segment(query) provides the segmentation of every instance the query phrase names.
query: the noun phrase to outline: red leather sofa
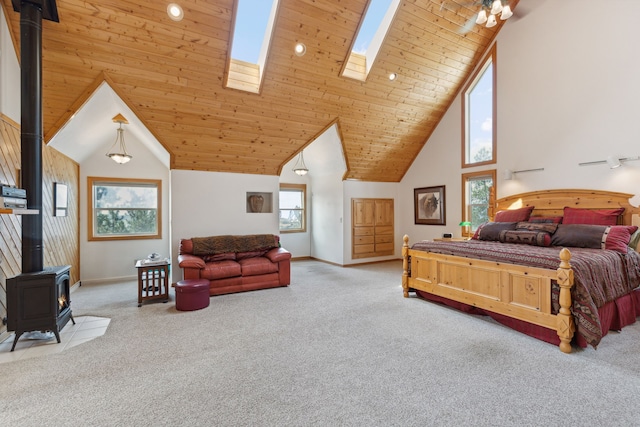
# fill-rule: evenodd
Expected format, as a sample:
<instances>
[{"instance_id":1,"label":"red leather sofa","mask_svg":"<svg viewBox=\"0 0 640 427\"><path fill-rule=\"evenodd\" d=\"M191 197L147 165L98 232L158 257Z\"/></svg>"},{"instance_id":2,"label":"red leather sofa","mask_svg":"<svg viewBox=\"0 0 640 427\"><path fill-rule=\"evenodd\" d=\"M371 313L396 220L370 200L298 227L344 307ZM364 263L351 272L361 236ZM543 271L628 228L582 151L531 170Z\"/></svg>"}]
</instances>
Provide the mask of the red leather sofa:
<instances>
[{"instance_id":1,"label":"red leather sofa","mask_svg":"<svg viewBox=\"0 0 640 427\"><path fill-rule=\"evenodd\" d=\"M227 235L202 238L181 239L178 260L179 266L183 272L183 280L196 279L209 279L210 296L230 293L286 286L290 285L290 264L291 254L279 245L279 235L259 235L231 236Z\"/></svg>"}]
</instances>

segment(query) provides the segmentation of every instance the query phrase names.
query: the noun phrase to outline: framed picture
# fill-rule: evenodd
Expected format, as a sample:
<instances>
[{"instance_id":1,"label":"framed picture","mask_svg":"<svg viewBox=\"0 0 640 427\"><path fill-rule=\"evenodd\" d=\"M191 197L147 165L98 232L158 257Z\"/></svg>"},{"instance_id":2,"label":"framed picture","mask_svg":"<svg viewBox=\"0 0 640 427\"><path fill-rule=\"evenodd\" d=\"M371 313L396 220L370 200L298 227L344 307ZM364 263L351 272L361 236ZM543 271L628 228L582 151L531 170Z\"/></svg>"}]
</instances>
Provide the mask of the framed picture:
<instances>
[{"instance_id":1,"label":"framed picture","mask_svg":"<svg viewBox=\"0 0 640 427\"><path fill-rule=\"evenodd\" d=\"M445 194L445 186L433 186L433 187L414 188L415 224L438 225L446 225Z\"/></svg>"},{"instance_id":2,"label":"framed picture","mask_svg":"<svg viewBox=\"0 0 640 427\"><path fill-rule=\"evenodd\" d=\"M67 185L59 183L54 183L54 216L62 217L63 216L67 216L68 206L68 190Z\"/></svg>"}]
</instances>

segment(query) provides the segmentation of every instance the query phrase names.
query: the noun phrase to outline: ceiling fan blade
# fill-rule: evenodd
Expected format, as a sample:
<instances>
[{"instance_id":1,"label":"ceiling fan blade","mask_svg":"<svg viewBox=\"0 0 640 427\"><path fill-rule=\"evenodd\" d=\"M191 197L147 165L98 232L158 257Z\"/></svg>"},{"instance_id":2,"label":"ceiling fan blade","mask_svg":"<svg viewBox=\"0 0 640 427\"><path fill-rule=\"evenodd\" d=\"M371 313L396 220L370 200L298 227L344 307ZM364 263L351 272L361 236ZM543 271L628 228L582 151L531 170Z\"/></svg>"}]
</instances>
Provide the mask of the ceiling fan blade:
<instances>
[{"instance_id":1,"label":"ceiling fan blade","mask_svg":"<svg viewBox=\"0 0 640 427\"><path fill-rule=\"evenodd\" d=\"M477 14L476 14L468 20L459 30L459 34L466 34L471 31L476 24L475 22L477 18Z\"/></svg>"}]
</instances>

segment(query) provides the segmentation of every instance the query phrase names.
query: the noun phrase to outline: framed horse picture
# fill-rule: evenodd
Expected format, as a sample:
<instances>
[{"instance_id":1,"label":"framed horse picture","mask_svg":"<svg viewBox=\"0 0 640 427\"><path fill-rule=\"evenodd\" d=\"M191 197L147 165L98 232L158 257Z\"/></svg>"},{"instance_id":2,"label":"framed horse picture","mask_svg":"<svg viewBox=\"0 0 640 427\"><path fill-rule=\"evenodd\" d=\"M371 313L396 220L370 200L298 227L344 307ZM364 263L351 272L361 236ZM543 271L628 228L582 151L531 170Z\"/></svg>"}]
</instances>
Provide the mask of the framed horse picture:
<instances>
[{"instance_id":1,"label":"framed horse picture","mask_svg":"<svg viewBox=\"0 0 640 427\"><path fill-rule=\"evenodd\" d=\"M446 225L445 186L433 186L433 187L414 188L415 224L438 225Z\"/></svg>"}]
</instances>

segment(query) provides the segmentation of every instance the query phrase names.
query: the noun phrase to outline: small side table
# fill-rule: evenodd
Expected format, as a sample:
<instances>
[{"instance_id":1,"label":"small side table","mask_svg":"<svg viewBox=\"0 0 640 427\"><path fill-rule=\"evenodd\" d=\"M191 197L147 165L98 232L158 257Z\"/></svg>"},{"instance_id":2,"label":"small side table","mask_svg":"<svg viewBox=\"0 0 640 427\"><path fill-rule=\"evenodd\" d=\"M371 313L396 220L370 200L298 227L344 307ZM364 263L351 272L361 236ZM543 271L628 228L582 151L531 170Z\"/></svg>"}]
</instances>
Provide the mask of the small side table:
<instances>
[{"instance_id":1,"label":"small side table","mask_svg":"<svg viewBox=\"0 0 640 427\"><path fill-rule=\"evenodd\" d=\"M470 240L470 238L462 237L454 237L452 238L434 238L433 241L446 242L451 242L466 241Z\"/></svg>"},{"instance_id":2,"label":"small side table","mask_svg":"<svg viewBox=\"0 0 640 427\"><path fill-rule=\"evenodd\" d=\"M143 301L158 299L162 299L165 304L169 299L169 269L170 265L169 260L149 262L145 260L138 260L135 265L138 272L138 307L141 307Z\"/></svg>"}]
</instances>

